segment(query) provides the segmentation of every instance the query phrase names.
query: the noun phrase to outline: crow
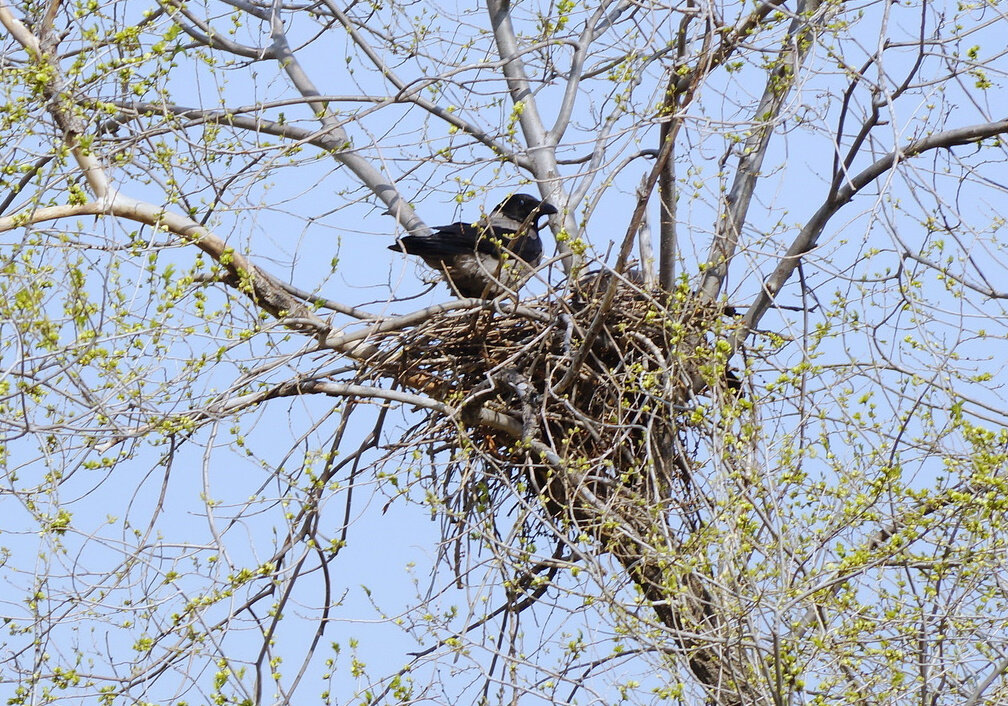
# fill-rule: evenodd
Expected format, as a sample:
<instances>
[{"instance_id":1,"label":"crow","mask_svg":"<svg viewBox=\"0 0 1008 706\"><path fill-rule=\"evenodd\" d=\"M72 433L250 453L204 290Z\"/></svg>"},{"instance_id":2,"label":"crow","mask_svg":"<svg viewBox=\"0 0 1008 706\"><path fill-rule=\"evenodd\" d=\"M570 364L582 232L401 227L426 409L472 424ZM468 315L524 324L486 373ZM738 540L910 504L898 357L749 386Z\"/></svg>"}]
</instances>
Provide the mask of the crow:
<instances>
[{"instance_id":1,"label":"crow","mask_svg":"<svg viewBox=\"0 0 1008 706\"><path fill-rule=\"evenodd\" d=\"M435 228L430 236L404 236L388 249L421 257L427 265L442 272L450 288L462 297L496 297L521 283L524 276L541 261L543 249L539 234L539 218L558 213L557 208L528 194L513 194L497 205L489 215L474 223L459 222Z\"/></svg>"}]
</instances>

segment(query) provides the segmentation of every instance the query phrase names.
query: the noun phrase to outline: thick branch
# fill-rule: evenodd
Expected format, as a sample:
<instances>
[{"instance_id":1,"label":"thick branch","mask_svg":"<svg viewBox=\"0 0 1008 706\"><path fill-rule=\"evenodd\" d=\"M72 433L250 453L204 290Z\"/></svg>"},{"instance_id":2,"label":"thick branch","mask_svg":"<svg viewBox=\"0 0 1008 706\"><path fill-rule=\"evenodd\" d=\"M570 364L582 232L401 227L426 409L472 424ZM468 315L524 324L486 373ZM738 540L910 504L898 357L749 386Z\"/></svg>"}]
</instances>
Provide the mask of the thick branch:
<instances>
[{"instance_id":1,"label":"thick branch","mask_svg":"<svg viewBox=\"0 0 1008 706\"><path fill-rule=\"evenodd\" d=\"M605 11L613 1L609 0L600 4L591 17L587 20L575 46L564 94L553 127L549 130L548 137L550 143L554 145L558 144L568 126L577 99L581 76L586 58L596 35L596 26L608 27L608 23L600 23Z\"/></svg>"},{"instance_id":2,"label":"thick branch","mask_svg":"<svg viewBox=\"0 0 1008 706\"><path fill-rule=\"evenodd\" d=\"M503 71L527 146L534 176L537 180L541 196L563 210L568 200L559 178L559 171L555 152L556 136L547 133L538 110L525 69L509 10L511 4L506 0L488 0L487 7L499 55L504 62ZM572 214L568 213L562 216L554 216L550 219L563 219L563 229L573 236L579 231ZM565 242L557 242L559 252L566 254L570 252ZM563 259L564 270L568 272L573 263L573 257Z\"/></svg>"},{"instance_id":3,"label":"thick branch","mask_svg":"<svg viewBox=\"0 0 1008 706\"><path fill-rule=\"evenodd\" d=\"M670 155L660 174L658 185L660 215L659 220L659 287L666 292L672 291L675 285L675 271L677 252L677 241L676 222L678 193L675 181L675 164L674 149L675 131L669 121L661 124L660 137L660 145L669 144Z\"/></svg>"}]
</instances>

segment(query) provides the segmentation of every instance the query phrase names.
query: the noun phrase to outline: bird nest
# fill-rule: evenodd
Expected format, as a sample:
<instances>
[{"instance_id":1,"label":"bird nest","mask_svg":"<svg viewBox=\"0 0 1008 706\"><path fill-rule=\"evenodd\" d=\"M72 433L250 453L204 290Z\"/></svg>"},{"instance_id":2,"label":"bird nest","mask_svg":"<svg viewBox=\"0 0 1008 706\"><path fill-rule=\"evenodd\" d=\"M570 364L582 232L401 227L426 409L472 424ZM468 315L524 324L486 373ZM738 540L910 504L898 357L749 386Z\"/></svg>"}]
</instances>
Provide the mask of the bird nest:
<instances>
[{"instance_id":1,"label":"bird nest","mask_svg":"<svg viewBox=\"0 0 1008 706\"><path fill-rule=\"evenodd\" d=\"M547 494L560 504L570 495L555 467L557 462L579 470L578 483L595 478L597 495L614 482L650 501L687 497L695 458L691 431L708 424L702 411L710 398L733 397L739 383L724 361L728 346L717 346L732 323L716 305L702 303L684 291L660 292L609 274L584 278L565 293L521 302L489 301L478 307L437 313L410 329L397 331L381 343L373 372L444 402L457 413L441 417L429 439L441 442L442 448L464 449L466 458L478 457L495 469L489 476L515 485L515 470L531 471L530 494ZM543 462L544 449L549 449L552 465Z\"/></svg>"}]
</instances>

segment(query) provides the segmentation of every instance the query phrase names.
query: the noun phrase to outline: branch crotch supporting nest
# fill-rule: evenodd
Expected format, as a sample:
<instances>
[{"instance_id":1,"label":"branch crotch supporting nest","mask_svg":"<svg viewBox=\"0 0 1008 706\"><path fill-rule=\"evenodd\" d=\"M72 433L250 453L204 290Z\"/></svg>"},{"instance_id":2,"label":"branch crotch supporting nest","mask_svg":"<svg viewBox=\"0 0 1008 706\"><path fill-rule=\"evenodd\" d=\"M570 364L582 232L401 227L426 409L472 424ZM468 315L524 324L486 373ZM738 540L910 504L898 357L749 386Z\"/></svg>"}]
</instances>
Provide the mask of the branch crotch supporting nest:
<instances>
[{"instance_id":1,"label":"branch crotch supporting nest","mask_svg":"<svg viewBox=\"0 0 1008 706\"><path fill-rule=\"evenodd\" d=\"M539 427L537 412L537 405L539 398L532 383L519 371L512 368L493 373L487 372L485 381L474 387L471 393L461 406L461 417L464 424L475 427L479 409L488 401L496 396L514 399L521 403L522 431L522 442L526 444L537 434Z\"/></svg>"}]
</instances>

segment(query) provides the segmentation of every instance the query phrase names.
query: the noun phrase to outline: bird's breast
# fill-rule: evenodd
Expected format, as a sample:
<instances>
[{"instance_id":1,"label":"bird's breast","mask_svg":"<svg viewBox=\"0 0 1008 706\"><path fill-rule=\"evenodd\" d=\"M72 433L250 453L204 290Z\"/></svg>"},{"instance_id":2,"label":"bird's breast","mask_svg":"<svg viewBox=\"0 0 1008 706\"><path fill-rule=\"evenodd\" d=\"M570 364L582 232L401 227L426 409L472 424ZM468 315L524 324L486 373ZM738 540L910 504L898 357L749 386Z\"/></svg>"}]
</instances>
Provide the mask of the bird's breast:
<instances>
[{"instance_id":1,"label":"bird's breast","mask_svg":"<svg viewBox=\"0 0 1008 706\"><path fill-rule=\"evenodd\" d=\"M499 258L490 254L477 252L454 255L444 259L424 258L427 264L443 271L450 281L453 288L463 297L480 297L485 296L496 297L508 290L516 289L530 272L528 266L513 256L507 258L503 264Z\"/></svg>"}]
</instances>

